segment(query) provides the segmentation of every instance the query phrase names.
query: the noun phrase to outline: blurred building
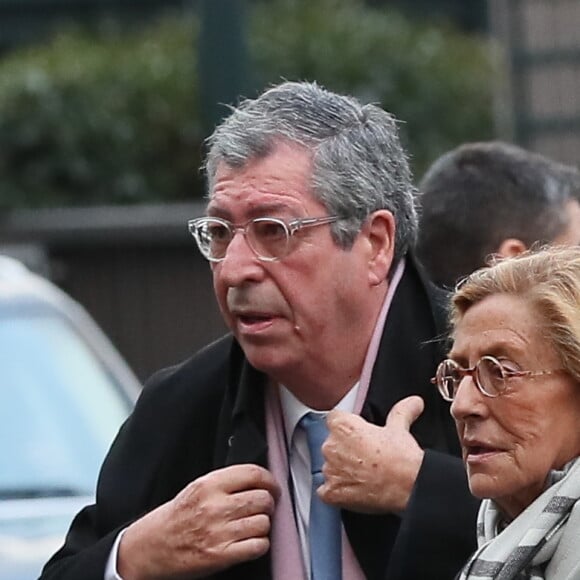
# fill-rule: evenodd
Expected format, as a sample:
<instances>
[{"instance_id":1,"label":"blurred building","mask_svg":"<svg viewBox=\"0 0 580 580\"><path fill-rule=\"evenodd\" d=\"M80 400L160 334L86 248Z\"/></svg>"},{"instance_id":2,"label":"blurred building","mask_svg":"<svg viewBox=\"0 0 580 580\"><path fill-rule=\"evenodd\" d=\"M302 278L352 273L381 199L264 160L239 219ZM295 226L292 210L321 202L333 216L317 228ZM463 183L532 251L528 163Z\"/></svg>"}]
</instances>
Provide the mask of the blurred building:
<instances>
[{"instance_id":1,"label":"blurred building","mask_svg":"<svg viewBox=\"0 0 580 580\"><path fill-rule=\"evenodd\" d=\"M505 58L507 75L498 86L497 110L498 126L501 136L525 147L561 161L575 165L580 165L580 33L580 2L576 0L489 0L491 33L499 40Z\"/></svg>"},{"instance_id":2,"label":"blurred building","mask_svg":"<svg viewBox=\"0 0 580 580\"><path fill-rule=\"evenodd\" d=\"M370 5L386 5L395 7L411 17L429 20L433 19L446 20L469 32L486 32L488 23L487 14L487 0L365 0Z\"/></svg>"},{"instance_id":3,"label":"blurred building","mask_svg":"<svg viewBox=\"0 0 580 580\"><path fill-rule=\"evenodd\" d=\"M0 21L1 25L0 50L4 50L41 41L54 31L64 26L83 26L88 28L104 25L128 25L135 24L169 9L184 8L192 4L196 0L0 0Z\"/></svg>"}]
</instances>

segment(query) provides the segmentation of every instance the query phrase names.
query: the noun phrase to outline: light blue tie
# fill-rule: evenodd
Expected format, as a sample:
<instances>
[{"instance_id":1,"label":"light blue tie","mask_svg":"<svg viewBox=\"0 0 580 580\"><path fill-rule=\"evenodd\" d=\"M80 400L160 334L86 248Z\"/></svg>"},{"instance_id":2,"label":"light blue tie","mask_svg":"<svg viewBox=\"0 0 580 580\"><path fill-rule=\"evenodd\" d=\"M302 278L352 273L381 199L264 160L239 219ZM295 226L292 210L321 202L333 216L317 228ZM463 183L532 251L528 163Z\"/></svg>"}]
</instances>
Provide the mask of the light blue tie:
<instances>
[{"instance_id":1,"label":"light blue tie","mask_svg":"<svg viewBox=\"0 0 580 580\"><path fill-rule=\"evenodd\" d=\"M312 491L310 508L309 531L310 558L311 564L311 580L341 580L342 576L341 539L341 517L339 509L326 504L320 500L316 492L317 488L323 483L322 467L324 462L321 447L328 435L325 416L313 413L308 413L300 420L300 425L305 431L308 443L311 461L312 483Z\"/></svg>"}]
</instances>

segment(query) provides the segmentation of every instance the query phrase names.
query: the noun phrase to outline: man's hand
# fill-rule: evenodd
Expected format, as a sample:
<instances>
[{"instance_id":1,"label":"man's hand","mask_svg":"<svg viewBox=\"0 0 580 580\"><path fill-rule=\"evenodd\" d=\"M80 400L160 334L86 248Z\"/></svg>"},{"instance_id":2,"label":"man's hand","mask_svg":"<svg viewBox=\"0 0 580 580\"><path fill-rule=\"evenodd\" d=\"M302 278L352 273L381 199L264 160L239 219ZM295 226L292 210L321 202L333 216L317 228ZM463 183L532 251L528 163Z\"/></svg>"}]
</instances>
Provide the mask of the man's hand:
<instances>
[{"instance_id":1,"label":"man's hand","mask_svg":"<svg viewBox=\"0 0 580 580\"><path fill-rule=\"evenodd\" d=\"M369 513L402 512L406 507L423 459L424 453L408 430L424 409L424 401L419 396L412 396L398 402L390 411L384 427L380 427L367 422L359 416L335 410L328 414L327 423L330 433L322 448L325 459L323 470L325 483L317 489L321 499L327 503L355 511Z\"/></svg>"},{"instance_id":2,"label":"man's hand","mask_svg":"<svg viewBox=\"0 0 580 580\"><path fill-rule=\"evenodd\" d=\"M269 548L270 517L273 513L279 489L271 474L262 467L247 464L231 466L211 472L192 482L173 499L136 521L126 529L120 544L117 565L118 572L124 580L198 578L245 561L255 559L265 554Z\"/></svg>"}]
</instances>

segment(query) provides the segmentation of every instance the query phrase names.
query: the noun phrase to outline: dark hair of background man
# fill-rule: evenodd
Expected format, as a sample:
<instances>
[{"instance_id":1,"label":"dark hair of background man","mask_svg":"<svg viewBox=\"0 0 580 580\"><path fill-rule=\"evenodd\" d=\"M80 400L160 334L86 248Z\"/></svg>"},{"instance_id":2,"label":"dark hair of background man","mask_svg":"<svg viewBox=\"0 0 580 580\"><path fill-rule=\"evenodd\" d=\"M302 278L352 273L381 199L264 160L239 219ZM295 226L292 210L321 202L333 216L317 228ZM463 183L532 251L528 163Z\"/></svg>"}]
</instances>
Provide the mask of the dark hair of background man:
<instances>
[{"instance_id":1,"label":"dark hair of background man","mask_svg":"<svg viewBox=\"0 0 580 580\"><path fill-rule=\"evenodd\" d=\"M485 264L490 255L496 252L503 240L516 237L528 247L535 243L549 243L561 233L568 223L567 207L570 200L578 199L580 180L577 170L511 144L495 141L465 144L443 155L432 164L419 184L421 200L421 213L416 253L434 282L440 286L451 287L460 279Z\"/></svg>"}]
</instances>

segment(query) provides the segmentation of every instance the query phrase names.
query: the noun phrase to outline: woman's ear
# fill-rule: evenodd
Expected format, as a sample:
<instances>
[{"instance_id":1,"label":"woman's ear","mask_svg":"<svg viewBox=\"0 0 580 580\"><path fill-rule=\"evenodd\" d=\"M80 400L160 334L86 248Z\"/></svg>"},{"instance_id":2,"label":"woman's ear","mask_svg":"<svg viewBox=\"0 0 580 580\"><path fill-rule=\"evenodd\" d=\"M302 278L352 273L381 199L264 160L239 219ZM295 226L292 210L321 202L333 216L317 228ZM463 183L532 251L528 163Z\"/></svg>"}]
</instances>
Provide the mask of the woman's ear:
<instances>
[{"instance_id":1,"label":"woman's ear","mask_svg":"<svg viewBox=\"0 0 580 580\"><path fill-rule=\"evenodd\" d=\"M368 262L369 282L374 286L378 285L386 280L393 262L395 237L395 222L393 214L387 210L378 210L370 215L365 224L364 231L369 243L369 257Z\"/></svg>"}]
</instances>

